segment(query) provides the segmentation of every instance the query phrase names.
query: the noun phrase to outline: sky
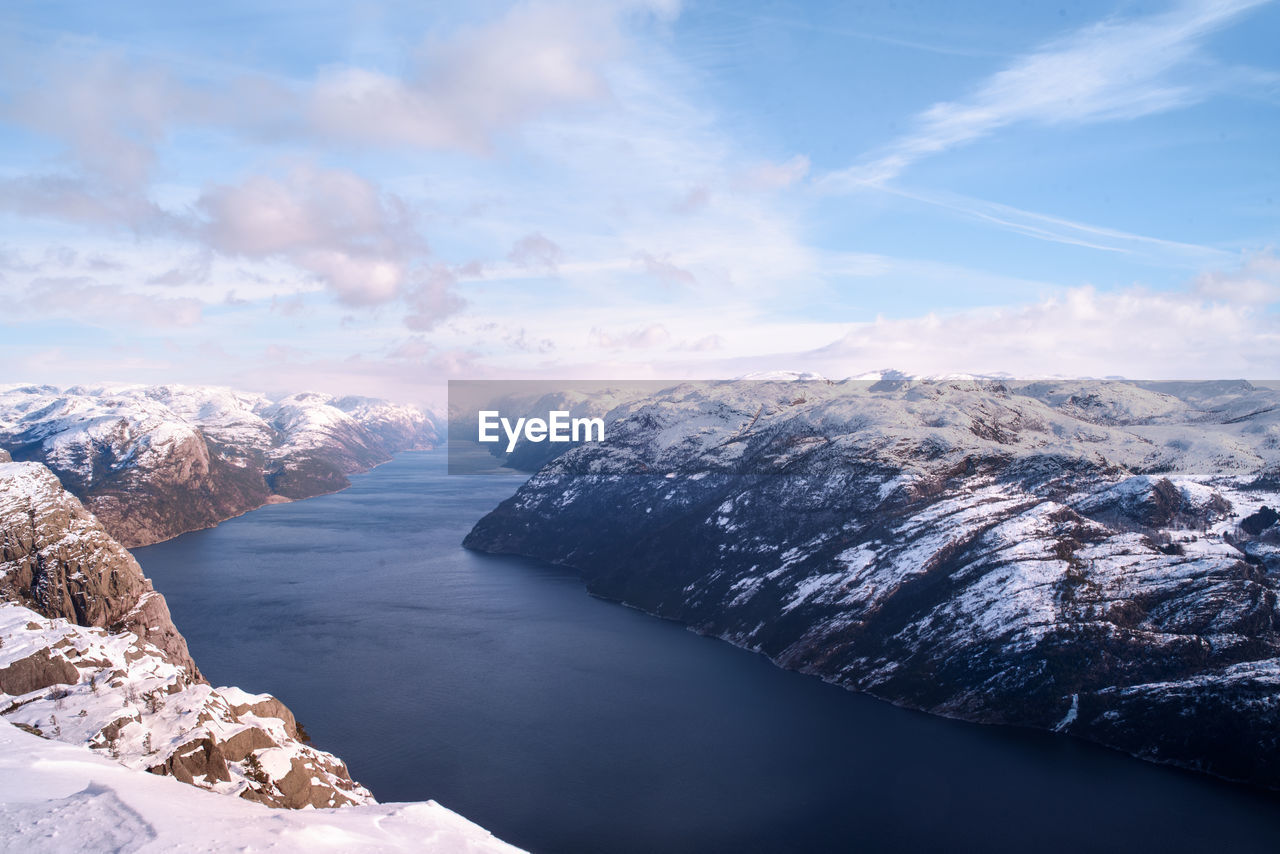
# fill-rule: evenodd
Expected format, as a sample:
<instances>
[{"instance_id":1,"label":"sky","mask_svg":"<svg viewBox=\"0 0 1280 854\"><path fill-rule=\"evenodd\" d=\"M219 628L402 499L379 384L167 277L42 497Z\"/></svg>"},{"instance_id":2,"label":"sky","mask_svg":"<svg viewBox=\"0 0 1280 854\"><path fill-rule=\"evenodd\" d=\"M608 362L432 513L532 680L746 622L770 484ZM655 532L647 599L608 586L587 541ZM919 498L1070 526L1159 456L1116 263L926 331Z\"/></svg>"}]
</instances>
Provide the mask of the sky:
<instances>
[{"instance_id":1,"label":"sky","mask_svg":"<svg viewBox=\"0 0 1280 854\"><path fill-rule=\"evenodd\" d=\"M594 2L90 4L18 0L0 8L0 383L208 382L273 393L309 389L426 401L445 379L730 377L763 370L806 370L837 378L889 367L914 373L1276 379L1280 339L1280 3L1255 0L1164 2L768 2L613 0Z\"/></svg>"}]
</instances>

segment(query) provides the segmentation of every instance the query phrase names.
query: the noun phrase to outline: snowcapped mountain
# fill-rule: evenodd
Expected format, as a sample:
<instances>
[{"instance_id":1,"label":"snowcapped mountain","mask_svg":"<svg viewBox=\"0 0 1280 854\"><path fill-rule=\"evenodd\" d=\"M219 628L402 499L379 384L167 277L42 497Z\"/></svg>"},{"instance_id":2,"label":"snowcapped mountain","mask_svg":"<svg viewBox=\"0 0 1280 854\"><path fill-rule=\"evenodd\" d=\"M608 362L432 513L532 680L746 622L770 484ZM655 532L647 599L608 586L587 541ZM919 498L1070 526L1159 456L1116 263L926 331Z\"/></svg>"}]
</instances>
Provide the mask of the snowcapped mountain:
<instances>
[{"instance_id":1,"label":"snowcapped mountain","mask_svg":"<svg viewBox=\"0 0 1280 854\"><path fill-rule=\"evenodd\" d=\"M440 440L434 422L421 410L377 400L304 393L276 400L223 388L169 385L58 389L46 386L0 386L0 443L15 459L43 462L87 505L115 538L130 547L152 543L238 515L269 501L308 497L345 488L349 474L366 470L400 451L430 447Z\"/></svg>"},{"instance_id":2,"label":"snowcapped mountain","mask_svg":"<svg viewBox=\"0 0 1280 854\"><path fill-rule=\"evenodd\" d=\"M100 750L129 766L275 806L335 806L373 801L368 791L351 781L341 761L306 744L289 710L273 697L209 686L193 662L164 602L133 559L42 464L0 462L0 717L31 732Z\"/></svg>"},{"instance_id":3,"label":"snowcapped mountain","mask_svg":"<svg viewBox=\"0 0 1280 854\"><path fill-rule=\"evenodd\" d=\"M579 569L591 593L630 604L765 654L780 664L901 704L967 720L1057 729L1157 760L1280 788L1280 615L1276 614L1280 575L1280 394L1239 382L1186 384L1056 380L1031 383L966 379L925 382L883 371L872 380L698 383L678 386L610 412L608 441L576 447L546 464L512 497L478 523L465 542L469 548L537 557Z\"/></svg>"},{"instance_id":4,"label":"snowcapped mountain","mask_svg":"<svg viewBox=\"0 0 1280 854\"><path fill-rule=\"evenodd\" d=\"M30 851L126 850L131 851L217 850L267 845L276 851L312 851L321 843L350 851L508 852L516 850L436 803L377 805L369 791L352 780L341 760L312 746L289 710L273 696L209 685L193 662L164 602L129 554L43 464L13 461L0 449L0 750L0 849Z\"/></svg>"}]
</instances>

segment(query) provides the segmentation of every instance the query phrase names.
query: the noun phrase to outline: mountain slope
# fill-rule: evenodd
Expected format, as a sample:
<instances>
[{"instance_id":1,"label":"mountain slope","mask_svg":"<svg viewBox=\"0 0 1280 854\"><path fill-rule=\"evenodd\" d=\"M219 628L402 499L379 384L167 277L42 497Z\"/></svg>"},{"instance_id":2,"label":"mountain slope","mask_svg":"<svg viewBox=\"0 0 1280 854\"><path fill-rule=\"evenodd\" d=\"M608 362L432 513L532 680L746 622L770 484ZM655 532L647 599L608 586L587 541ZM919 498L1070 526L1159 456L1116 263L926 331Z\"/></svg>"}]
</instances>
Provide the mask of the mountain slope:
<instances>
[{"instance_id":1,"label":"mountain slope","mask_svg":"<svg viewBox=\"0 0 1280 854\"><path fill-rule=\"evenodd\" d=\"M169 385L58 389L46 386L11 386L0 388L0 444L17 460L43 462L80 498L115 538L128 547L153 543L187 531L210 526L273 500L304 498L345 488L348 474L364 471L400 451L433 446L438 439L434 423L418 409L365 398L336 398L308 392L277 400L222 388Z\"/></svg>"},{"instance_id":2,"label":"mountain slope","mask_svg":"<svg viewBox=\"0 0 1280 854\"><path fill-rule=\"evenodd\" d=\"M351 779L340 760L306 745L290 711L270 695L251 695L234 688L212 688L200 674L170 616L163 597L154 590L131 555L115 541L46 468L36 463L0 463L0 718L53 738L102 750L130 767L171 775L185 782L277 806L329 806L372 802L372 796Z\"/></svg>"},{"instance_id":3,"label":"mountain slope","mask_svg":"<svg viewBox=\"0 0 1280 854\"><path fill-rule=\"evenodd\" d=\"M1271 748L1280 729L1280 625L1276 616L1280 533L1262 509L1277 506L1280 429L1275 393L1243 385L1163 389L1124 383L1009 384L974 380L930 383L884 378L872 383L744 382L679 386L615 414L607 442L573 449L549 463L470 532L467 547L527 555L575 567L593 591L764 653L780 664L902 704L968 720L1059 729L1155 759L1280 787L1280 754Z\"/></svg>"}]
</instances>

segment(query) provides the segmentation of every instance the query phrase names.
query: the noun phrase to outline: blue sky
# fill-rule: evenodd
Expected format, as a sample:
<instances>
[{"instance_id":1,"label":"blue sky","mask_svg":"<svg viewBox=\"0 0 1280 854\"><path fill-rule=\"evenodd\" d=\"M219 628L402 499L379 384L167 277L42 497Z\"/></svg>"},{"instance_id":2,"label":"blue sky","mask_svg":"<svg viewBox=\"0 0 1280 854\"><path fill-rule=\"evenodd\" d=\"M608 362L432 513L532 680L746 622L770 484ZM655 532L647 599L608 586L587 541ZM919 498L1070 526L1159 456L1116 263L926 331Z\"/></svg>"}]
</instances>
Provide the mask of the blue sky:
<instances>
[{"instance_id":1,"label":"blue sky","mask_svg":"<svg viewBox=\"0 0 1280 854\"><path fill-rule=\"evenodd\" d=\"M271 391L304 387L425 399L445 378L730 376L761 369L805 369L839 377L888 366L918 372L1273 378L1280 351L1280 53L1280 4L1250 0L1168 3L755 3L612 0L596 3L223 3L200 9L169 3L104 4L13 2L0 11L0 329L0 382L215 382Z\"/></svg>"}]
</instances>

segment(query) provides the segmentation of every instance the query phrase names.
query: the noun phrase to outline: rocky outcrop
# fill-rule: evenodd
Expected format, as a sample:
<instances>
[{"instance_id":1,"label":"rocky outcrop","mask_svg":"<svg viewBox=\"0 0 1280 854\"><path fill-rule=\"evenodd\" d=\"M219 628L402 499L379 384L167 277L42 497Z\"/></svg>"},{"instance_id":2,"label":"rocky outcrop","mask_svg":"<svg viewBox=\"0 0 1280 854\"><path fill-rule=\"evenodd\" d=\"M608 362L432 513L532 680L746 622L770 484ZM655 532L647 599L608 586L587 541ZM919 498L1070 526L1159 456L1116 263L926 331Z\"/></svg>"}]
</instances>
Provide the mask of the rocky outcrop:
<instances>
[{"instance_id":1,"label":"rocky outcrop","mask_svg":"<svg viewBox=\"0 0 1280 854\"><path fill-rule=\"evenodd\" d=\"M23 658L18 659L0 669L0 692L16 696L38 691L57 684L71 685L78 679L78 671L65 659L53 658L48 648L43 648Z\"/></svg>"},{"instance_id":2,"label":"rocky outcrop","mask_svg":"<svg viewBox=\"0 0 1280 854\"><path fill-rule=\"evenodd\" d=\"M16 725L51 738L94 747L133 767L277 807L330 807L373 802L370 793L351 779L341 760L305 744L292 713L277 698L208 685L193 662L162 597L152 587L133 558L43 465L28 463L0 463L0 715Z\"/></svg>"},{"instance_id":3,"label":"rocky outcrop","mask_svg":"<svg viewBox=\"0 0 1280 854\"><path fill-rule=\"evenodd\" d=\"M363 398L335 398L309 392L278 400L221 388L170 386L55 389L47 386L0 387L0 445L19 460L40 462L48 466L122 544L128 547L149 544L213 524L262 505L274 496L293 500L339 490L350 484L347 476L386 461L396 452L433 446L437 439L434 423L419 409Z\"/></svg>"},{"instance_id":4,"label":"rocky outcrop","mask_svg":"<svg viewBox=\"0 0 1280 854\"><path fill-rule=\"evenodd\" d=\"M1274 567L1271 526L1259 527L1279 496L1259 477L1280 459L1280 416L1273 393L1244 386L1153 388L1120 383L1044 383L1022 386L980 381L925 383L898 379L868 383L740 383L683 385L610 416L609 441L572 449L544 467L469 533L467 547L539 558L578 569L589 590L766 654L778 663L890 701L946 716L1063 731L1162 761L1280 788L1280 754L1269 748L1280 728L1280 575Z\"/></svg>"},{"instance_id":5,"label":"rocky outcrop","mask_svg":"<svg viewBox=\"0 0 1280 854\"><path fill-rule=\"evenodd\" d=\"M164 598L156 593L129 552L109 536L101 524L68 492L48 469L37 463L0 463L0 599L18 602L47 617L61 618L77 625L104 627L134 632L143 640L158 647L195 682L202 678L188 651L185 640L173 625Z\"/></svg>"},{"instance_id":6,"label":"rocky outcrop","mask_svg":"<svg viewBox=\"0 0 1280 854\"><path fill-rule=\"evenodd\" d=\"M215 797L193 786L137 771L76 746L22 732L20 728L0 723L0 847L7 852L103 852L252 851L293 852L340 851L344 854L427 854L515 854L517 849L433 801L361 805L340 809L268 810L248 799Z\"/></svg>"}]
</instances>

